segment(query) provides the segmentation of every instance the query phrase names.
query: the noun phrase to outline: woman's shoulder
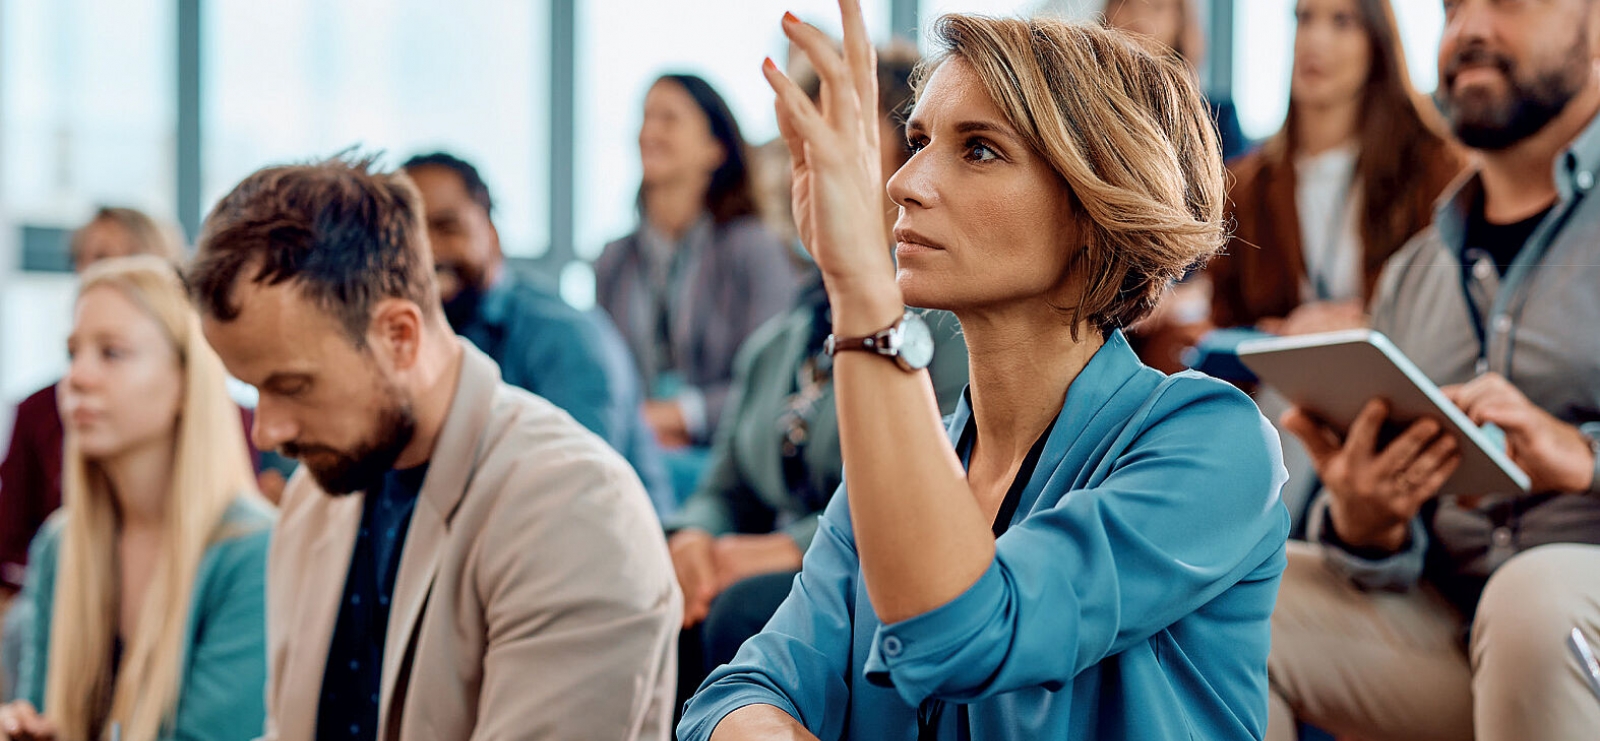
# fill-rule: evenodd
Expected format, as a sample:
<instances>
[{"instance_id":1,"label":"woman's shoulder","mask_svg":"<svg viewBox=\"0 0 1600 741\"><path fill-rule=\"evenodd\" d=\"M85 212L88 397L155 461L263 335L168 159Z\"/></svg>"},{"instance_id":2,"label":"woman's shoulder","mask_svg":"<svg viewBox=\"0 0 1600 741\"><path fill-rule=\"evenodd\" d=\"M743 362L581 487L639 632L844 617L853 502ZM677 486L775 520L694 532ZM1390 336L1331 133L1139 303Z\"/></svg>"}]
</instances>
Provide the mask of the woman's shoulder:
<instances>
[{"instance_id":1,"label":"woman's shoulder","mask_svg":"<svg viewBox=\"0 0 1600 741\"><path fill-rule=\"evenodd\" d=\"M268 503L256 495L241 495L233 500L223 515L217 527L217 532L210 549L221 554L235 554L250 553L262 548L269 538L277 517L276 510Z\"/></svg>"},{"instance_id":2,"label":"woman's shoulder","mask_svg":"<svg viewBox=\"0 0 1600 741\"><path fill-rule=\"evenodd\" d=\"M1148 395L1137 418L1143 427L1148 428L1159 425L1176 426L1185 432L1192 431L1226 445L1234 445L1246 439L1265 438L1265 420L1255 402L1245 393L1233 385L1195 371L1189 370L1164 377Z\"/></svg>"}]
</instances>

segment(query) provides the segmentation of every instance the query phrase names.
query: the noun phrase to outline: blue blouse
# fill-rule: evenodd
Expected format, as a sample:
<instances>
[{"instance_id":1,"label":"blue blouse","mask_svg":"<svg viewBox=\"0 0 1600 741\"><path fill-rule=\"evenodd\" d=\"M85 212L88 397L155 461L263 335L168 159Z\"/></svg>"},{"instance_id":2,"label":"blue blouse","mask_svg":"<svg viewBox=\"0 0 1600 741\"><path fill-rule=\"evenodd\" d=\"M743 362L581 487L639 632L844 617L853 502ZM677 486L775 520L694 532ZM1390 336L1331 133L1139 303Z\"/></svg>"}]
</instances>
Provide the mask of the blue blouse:
<instances>
[{"instance_id":1,"label":"blue blouse","mask_svg":"<svg viewBox=\"0 0 1600 741\"><path fill-rule=\"evenodd\" d=\"M715 670L688 705L677 733L686 741L704 741L728 712L752 704L771 704L789 713L821 739L915 739L918 707L931 699L967 705L967 713L942 712L939 739L967 737L954 726L961 714L969 717L971 739L1261 739L1266 725L1269 622L1284 564L1289 519L1278 493L1286 477L1276 433L1248 397L1231 386L1192 372L1169 377L1140 364L1120 332L1115 332L1072 384L1009 530L997 540L994 562L966 592L939 608L896 624L880 624L864 591L845 490L829 504L791 593L766 628L742 647L732 663ZM973 421L965 400L948 422L952 444Z\"/></svg>"}]
</instances>

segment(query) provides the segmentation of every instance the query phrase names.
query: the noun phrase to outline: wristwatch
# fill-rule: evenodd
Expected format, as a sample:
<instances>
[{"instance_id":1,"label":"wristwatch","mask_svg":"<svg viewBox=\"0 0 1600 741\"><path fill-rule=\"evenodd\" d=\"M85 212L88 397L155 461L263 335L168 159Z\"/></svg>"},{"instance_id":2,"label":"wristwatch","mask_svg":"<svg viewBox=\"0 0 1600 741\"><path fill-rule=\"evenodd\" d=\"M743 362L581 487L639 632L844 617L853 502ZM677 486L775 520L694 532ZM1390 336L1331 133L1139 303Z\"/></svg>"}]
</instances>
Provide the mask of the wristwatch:
<instances>
[{"instance_id":1,"label":"wristwatch","mask_svg":"<svg viewBox=\"0 0 1600 741\"><path fill-rule=\"evenodd\" d=\"M1592 495L1600 495L1600 422L1589 422L1579 426L1580 433L1588 440L1595 459L1593 477L1586 493Z\"/></svg>"},{"instance_id":2,"label":"wristwatch","mask_svg":"<svg viewBox=\"0 0 1600 741\"><path fill-rule=\"evenodd\" d=\"M927 368L931 363L934 352L934 342L929 328L920 315L908 310L900 319L886 329L865 337L843 338L830 334L824 345L824 350L830 357L845 351L864 351L892 359L903 371L912 372Z\"/></svg>"}]
</instances>

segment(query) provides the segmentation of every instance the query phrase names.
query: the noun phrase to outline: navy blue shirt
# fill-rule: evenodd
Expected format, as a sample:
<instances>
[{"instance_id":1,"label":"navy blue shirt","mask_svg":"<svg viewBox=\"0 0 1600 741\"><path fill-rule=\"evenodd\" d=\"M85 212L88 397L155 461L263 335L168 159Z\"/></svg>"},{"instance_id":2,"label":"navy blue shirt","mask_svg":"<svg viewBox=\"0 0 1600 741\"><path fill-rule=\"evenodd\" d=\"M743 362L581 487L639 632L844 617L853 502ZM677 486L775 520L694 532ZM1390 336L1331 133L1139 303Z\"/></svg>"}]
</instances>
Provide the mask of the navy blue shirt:
<instances>
[{"instance_id":1,"label":"navy blue shirt","mask_svg":"<svg viewBox=\"0 0 1600 741\"><path fill-rule=\"evenodd\" d=\"M363 512L325 670L317 721L317 738L321 741L368 741L376 738L384 645L394 585L409 524L428 466L387 472L380 491L367 493L363 506Z\"/></svg>"}]
</instances>

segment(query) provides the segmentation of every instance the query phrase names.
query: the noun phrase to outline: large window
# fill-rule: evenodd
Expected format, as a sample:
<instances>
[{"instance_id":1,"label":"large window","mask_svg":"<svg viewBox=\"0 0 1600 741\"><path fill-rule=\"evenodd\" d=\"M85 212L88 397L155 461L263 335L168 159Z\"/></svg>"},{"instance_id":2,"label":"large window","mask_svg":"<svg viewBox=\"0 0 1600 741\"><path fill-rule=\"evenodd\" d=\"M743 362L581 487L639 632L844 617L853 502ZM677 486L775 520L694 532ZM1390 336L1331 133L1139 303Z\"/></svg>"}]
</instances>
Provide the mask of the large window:
<instances>
[{"instance_id":1,"label":"large window","mask_svg":"<svg viewBox=\"0 0 1600 741\"><path fill-rule=\"evenodd\" d=\"M1235 54L1233 93L1245 135L1258 139L1272 135L1281 125L1287 108L1294 33L1294 0L1235 0ZM1410 72L1416 88L1425 93L1433 91L1437 83L1437 50L1444 24L1442 6L1437 0L1391 0L1399 26Z\"/></svg>"},{"instance_id":2,"label":"large window","mask_svg":"<svg viewBox=\"0 0 1600 741\"><path fill-rule=\"evenodd\" d=\"M467 3L444 3L431 0L219 0L205 4L203 23L203 201L206 208L249 173L267 164L302 161L358 146L367 152L382 152L391 166L418 152L445 149L476 164L495 196L497 226L508 255L537 257L548 247L548 67L548 0L479 0Z\"/></svg>"},{"instance_id":3,"label":"large window","mask_svg":"<svg viewBox=\"0 0 1600 741\"><path fill-rule=\"evenodd\" d=\"M56 235L86 219L96 204L132 205L169 220L174 218L174 146L175 106L174 3L170 0L8 0L0 3L0 205L0 256L6 261L0 275L0 399L12 401L55 379L65 366L64 339L70 323L73 281L60 273L20 273L24 235ZM9 408L0 412L0 423L9 418Z\"/></svg>"},{"instance_id":4,"label":"large window","mask_svg":"<svg viewBox=\"0 0 1600 741\"><path fill-rule=\"evenodd\" d=\"M579 5L577 79L577 182L575 250L580 258L594 259L606 243L633 230L636 221L634 202L639 180L637 137L644 95L652 81L665 72L686 72L702 75L726 98L749 142L756 145L777 136L771 92L760 72L761 59L768 56L783 64L788 50L778 22L786 10L837 34L838 28L836 0L699 0L690 4L636 0L586 0ZM881 41L888 37L889 0L863 0L870 35Z\"/></svg>"}]
</instances>

